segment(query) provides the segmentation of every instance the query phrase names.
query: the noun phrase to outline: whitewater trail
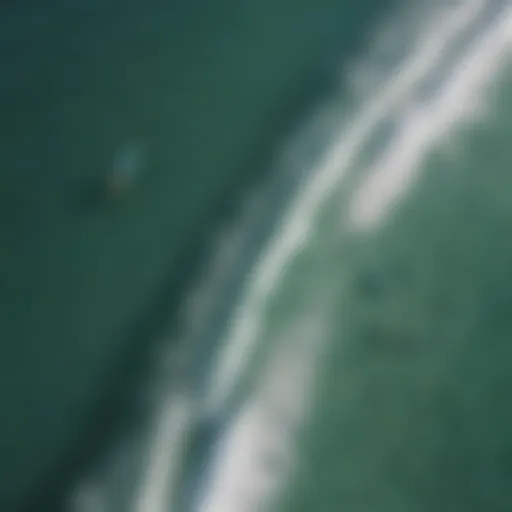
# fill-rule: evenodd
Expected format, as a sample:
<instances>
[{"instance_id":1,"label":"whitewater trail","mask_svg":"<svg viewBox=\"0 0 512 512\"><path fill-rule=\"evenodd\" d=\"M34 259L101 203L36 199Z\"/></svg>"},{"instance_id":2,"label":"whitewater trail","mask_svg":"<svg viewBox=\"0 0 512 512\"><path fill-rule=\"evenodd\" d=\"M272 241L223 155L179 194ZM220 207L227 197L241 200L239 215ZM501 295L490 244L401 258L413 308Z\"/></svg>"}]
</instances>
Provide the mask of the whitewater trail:
<instances>
[{"instance_id":1,"label":"whitewater trail","mask_svg":"<svg viewBox=\"0 0 512 512\"><path fill-rule=\"evenodd\" d=\"M267 305L297 253L307 251L315 230L317 215L332 193L342 185L343 179L367 143L376 125L387 116L399 116L399 129L387 147L366 172L347 210L348 228L357 231L375 228L396 201L412 185L424 159L442 138L450 137L456 127L472 121L485 121L487 86L495 82L499 71L509 62L512 39L512 9L506 6L498 10L492 21L466 47L429 102L418 105L415 101L416 92L441 63L446 49L468 31L492 2L468 1L438 11L420 39L421 44L380 90L366 102L327 154L291 207L248 282L246 299L239 307L226 340L226 349L220 360L210 402L213 412L218 409L235 385L253 352L252 348L263 330ZM312 318L311 323L319 328L315 331L303 330L310 349L297 351L294 342L279 341L275 357L264 372L265 379L236 417L217 448L211 471L210 486L201 492L203 498L197 510L201 512L236 512L265 509L289 474L295 451L289 429L301 423L315 378L315 357L328 337ZM294 419L276 420L273 414L275 401L287 405L289 413ZM278 471L264 464L268 457L277 459ZM305 311L297 311L297 318L303 321Z\"/></svg>"},{"instance_id":2,"label":"whitewater trail","mask_svg":"<svg viewBox=\"0 0 512 512\"><path fill-rule=\"evenodd\" d=\"M276 225L260 256L246 277L242 295L231 313L203 399L198 404L185 387L174 387L163 400L145 461L145 469L130 509L134 512L183 512L173 507L172 489L181 467L181 453L189 427L196 418L215 418L223 414L227 403L257 350L264 345L273 347L251 393L230 421L214 449L205 484L198 492L198 499L191 512L242 512L269 508L296 467L300 452L293 442L295 430L305 421L322 365L322 352L330 337L329 327L332 323L331 296L343 283L335 282L332 287L321 283L311 289L309 296L299 300L296 311L279 326L277 333L268 335L268 305L286 288L292 263L299 255L314 254L305 271L310 276L321 275L323 261L314 242L322 229L318 218L347 183L346 179L356 167L378 125L391 118L397 119L397 128L389 142L359 174L349 202L338 205L344 230L366 231L376 229L396 202L412 186L425 158L434 148L442 145L467 121L486 121L486 92L510 58L512 39L512 8L500 1L465 0L451 3L436 3L428 17L420 16L414 31L409 25L403 29L414 33L414 43L400 38L401 18L397 18L377 34L375 40L401 46L395 50L402 55L378 81L371 69L365 71L365 58L354 72L354 86L364 93L359 104L330 136L331 143ZM497 13L464 47L427 101L418 101L422 86L443 66L447 50L458 43L493 8ZM91 491L86 494L91 505L73 511L101 512L101 498L93 501ZM251 227L244 225L228 244L244 244L243 233ZM257 217L266 205L258 204L253 213ZM226 262L220 281L232 265ZM200 286L195 300L200 302Z\"/></svg>"},{"instance_id":3,"label":"whitewater trail","mask_svg":"<svg viewBox=\"0 0 512 512\"><path fill-rule=\"evenodd\" d=\"M217 375L213 382L213 389L209 403L212 410L218 409L241 372L259 328L263 323L261 319L266 302L283 275L283 270L297 253L307 242L320 207L340 183L369 138L375 125L408 97L419 82L441 58L443 49L459 36L478 16L485 5L484 0L463 3L451 12L447 13L443 10L425 35L424 43L393 77L378 95L369 99L368 103L341 134L313 174L311 180L297 196L287 214L277 227L275 236L269 243L247 284L247 294L233 315L233 322L225 339L225 350L222 354Z\"/></svg>"}]
</instances>

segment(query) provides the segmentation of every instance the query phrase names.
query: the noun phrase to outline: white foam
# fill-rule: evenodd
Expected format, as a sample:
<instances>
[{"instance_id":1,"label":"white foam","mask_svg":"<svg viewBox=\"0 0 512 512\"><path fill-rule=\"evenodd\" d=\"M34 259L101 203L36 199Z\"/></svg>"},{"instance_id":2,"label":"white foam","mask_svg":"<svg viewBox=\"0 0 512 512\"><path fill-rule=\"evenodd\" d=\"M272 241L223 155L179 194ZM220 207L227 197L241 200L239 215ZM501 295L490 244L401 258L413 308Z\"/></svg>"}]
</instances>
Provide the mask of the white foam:
<instances>
[{"instance_id":1,"label":"white foam","mask_svg":"<svg viewBox=\"0 0 512 512\"><path fill-rule=\"evenodd\" d=\"M147 470L144 475L141 487L133 507L133 512L157 512L165 510L165 503L172 498L169 484L176 480L176 473L180 467L183 445L184 434L190 422L191 410L191 402L185 396L175 392L168 399L164 409L164 413L159 422L148 458Z\"/></svg>"},{"instance_id":2,"label":"white foam","mask_svg":"<svg viewBox=\"0 0 512 512\"><path fill-rule=\"evenodd\" d=\"M226 337L225 348L221 355L208 404L212 414L220 408L247 362L262 322L266 301L282 275L284 269L308 240L318 209L344 177L351 164L366 142L374 126L396 106L441 58L443 49L458 37L478 16L485 5L484 0L472 0L460 4L446 12L442 9L425 35L423 44L404 64L397 76L391 78L381 92L369 101L340 136L314 173L312 178L295 200L258 263L247 285L245 297L235 312L233 321Z\"/></svg>"},{"instance_id":3,"label":"white foam","mask_svg":"<svg viewBox=\"0 0 512 512\"><path fill-rule=\"evenodd\" d=\"M434 22L424 31L421 44L400 68L400 72L391 78L362 108L335 141L303 190L298 195L255 266L247 283L242 300L233 315L211 384L211 393L206 400L208 412L214 416L219 412L244 369L264 322L265 308L287 266L310 239L317 213L332 191L338 188L354 160L365 145L375 125L393 111L414 89L419 80L426 76L441 58L443 50L460 36L478 17L486 3L484 0L467 0L449 8L441 8L434 17ZM215 490L204 503L223 503L223 508L209 508L208 511L239 512L244 510L235 495L252 492L247 486L253 472L243 464L244 455L256 448L268 432L268 426L261 418L262 408L250 405L233 429L239 433L227 437L221 449L231 456L225 459L226 466L220 466ZM169 445L172 441L164 432L171 427L163 417L160 435L156 436L145 482L136 508L136 512L162 512L168 508L165 491L169 476ZM425 141L441 123L440 118L433 124L434 115L418 110L408 122L421 127L421 140ZM404 129L401 135L403 144L409 145L404 161L410 169L424 142L420 144L415 137L407 140ZM446 107L448 100L462 105L457 96L461 92L459 80L459 89L447 89L443 98L438 98L437 112ZM482 67L472 73L466 69L464 76L480 76L479 73L491 73L494 69ZM289 377L295 384L296 393L306 393L296 379ZM453 120L464 112L460 109L451 107ZM488 59L496 55L496 41L492 51L488 49L485 55ZM501 41L506 39L502 22L499 27ZM391 148L387 154L388 162L392 161ZM233 501L222 498L227 495L232 496ZM238 465L232 462L241 459ZM167 456L167 463L162 462Z\"/></svg>"},{"instance_id":4,"label":"white foam","mask_svg":"<svg viewBox=\"0 0 512 512\"><path fill-rule=\"evenodd\" d=\"M373 229L393 203L406 191L421 168L421 162L441 137L448 137L455 124L461 123L476 116L481 119L485 111L483 97L484 87L493 81L500 66L510 55L512 36L512 8L503 12L498 21L490 27L477 40L451 74L451 78L430 104L416 111L405 119L399 133L382 157L368 173L367 178L353 200L350 215L354 229Z\"/></svg>"},{"instance_id":5,"label":"white foam","mask_svg":"<svg viewBox=\"0 0 512 512\"><path fill-rule=\"evenodd\" d=\"M362 149L377 122L391 113L414 89L419 80L428 74L438 61L444 47L454 41L479 16L485 2L474 1L459 4L448 12L440 13L423 44L405 64L399 75L390 80L378 95L366 105L339 139L315 173L313 178L294 203L278 232L259 262L249 283L245 301L240 305L227 339L226 352L220 362L210 404L213 412L219 408L240 373L264 322L265 307L285 269L311 237L316 214L334 189L338 187L354 159ZM280 442L289 459L291 451L286 451L289 439L274 425L268 422L269 404L265 398L285 396L284 403L292 403L295 410L302 411L312 378L302 378L315 362L312 358L304 358L296 373L287 371L284 364L276 372L281 380L270 377L264 392L260 391L236 419L218 449L219 455L214 468L213 479L202 504L201 512L235 512L262 509L270 495L277 490L283 479L275 479L271 485L258 470L257 462L267 443ZM489 81L499 68L504 49L510 40L510 11L504 11L500 20L477 41L454 71L454 77L435 99L429 110L414 107L404 118L402 128L384 156L369 174L375 181L373 192L377 197L393 197L403 184L403 171L415 168L420 155L425 153L435 139L475 112L475 97L485 80ZM402 170L401 180L389 178L394 167ZM386 180L377 177L386 170ZM293 422L300 421L300 411ZM323 336L318 333L316 341Z\"/></svg>"},{"instance_id":6,"label":"white foam","mask_svg":"<svg viewBox=\"0 0 512 512\"><path fill-rule=\"evenodd\" d=\"M199 490L201 499L197 508L198 512L240 512L266 509L294 468L293 431L304 414L314 377L315 360L318 356L320 343L326 339L324 315L312 314L301 319L301 323L290 326L291 330L279 340L275 356L267 365L255 393L228 427L222 440L217 446L210 471L211 476L205 489Z\"/></svg>"}]
</instances>

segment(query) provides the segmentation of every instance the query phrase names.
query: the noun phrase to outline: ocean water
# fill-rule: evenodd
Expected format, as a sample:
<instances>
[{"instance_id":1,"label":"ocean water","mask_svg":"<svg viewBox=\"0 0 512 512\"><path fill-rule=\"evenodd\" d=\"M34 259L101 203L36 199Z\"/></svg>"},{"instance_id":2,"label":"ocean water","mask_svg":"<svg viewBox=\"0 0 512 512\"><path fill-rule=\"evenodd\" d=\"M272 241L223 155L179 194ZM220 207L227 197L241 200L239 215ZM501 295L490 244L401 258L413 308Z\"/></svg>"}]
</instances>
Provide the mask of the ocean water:
<instances>
[{"instance_id":1,"label":"ocean water","mask_svg":"<svg viewBox=\"0 0 512 512\"><path fill-rule=\"evenodd\" d=\"M198 349L167 353L172 365L179 361L182 377L168 382L168 365L162 364L161 398L143 444L137 437L120 444L100 471L94 472L76 488L71 501L73 510L194 511L209 512L274 511L349 511L509 510L512 500L509 490L512 418L507 403L511 366L509 306L511 208L509 157L512 12L507 1L462 0L412 5L390 12L375 28L357 59L339 64L339 85L300 123L274 158L274 179L246 198L243 213L221 234L210 268L198 279L183 310L184 346ZM139 463L127 463L125 457L131 453ZM203 350L212 344L217 348L212 354Z\"/></svg>"},{"instance_id":2,"label":"ocean water","mask_svg":"<svg viewBox=\"0 0 512 512\"><path fill-rule=\"evenodd\" d=\"M66 510L71 486L93 467L121 467L122 479L113 469L104 471L123 489L136 489L138 461L145 462L144 439L154 435L145 429L168 389L158 379L175 381L186 373L192 393L201 394L208 381L208 363L257 248L270 232L280 209L310 167L303 162L304 171L273 172L280 158L304 158L282 153L317 100L338 84L338 63L348 62L364 43L368 26L386 10L391 2L322 0L314 2L278 1L92 0L19 1L0 5L0 362L0 397L2 420L0 427L0 509L5 510ZM192 296L190 282L217 243L221 243L226 219L238 218L253 186L270 191L263 208L256 192L248 236L241 242L245 255L226 268L221 281L228 280L207 320L194 320L194 334L174 335L181 329L175 311ZM118 439L131 436L130 424L143 423L134 433L136 449L110 453ZM118 510L128 507L132 493L115 492ZM314 141L304 134L302 141L313 151L325 138L320 132ZM185 356L168 354L179 344L191 347ZM157 370L167 360L170 368Z\"/></svg>"},{"instance_id":3,"label":"ocean water","mask_svg":"<svg viewBox=\"0 0 512 512\"><path fill-rule=\"evenodd\" d=\"M206 68L236 40L253 40L255 54L244 52L225 72L205 73L210 90L219 90L208 101L192 95L198 111L208 106L211 125L200 145L190 125L190 144L212 158L234 143L236 115L223 133L218 122L228 102L215 107L213 101L225 96L228 70L239 73L241 64L255 85L231 92L234 112L252 101L252 95L295 54L296 64L281 72L300 82L302 59L310 72L318 61L328 62L330 86L322 89L313 108L302 109L280 136L266 165L266 176L240 194L235 216L214 231L208 257L183 295L174 329L163 330L152 348L147 379L137 385L138 415L69 487L63 508L72 512L153 512L338 511L509 510L512 499L509 488L512 419L507 404L511 365L509 303L511 201L509 159L512 12L508 2L497 0L458 0L407 4L391 10L366 34L356 53L341 52L341 33L349 30L347 6L339 2L296 5L292 24L284 5L269 18L267 6L216 7L203 16L203 30L211 17L225 15L245 36L226 36L224 25L195 48ZM120 162L145 137L126 137L119 142ZM276 93L277 79L252 107L256 113ZM194 200L205 197L212 182L195 190ZM183 9L183 16L203 12L195 4ZM183 130L191 120L188 105L183 107ZM257 19L266 20L259 28L251 28ZM283 26L296 36L285 38ZM262 25L268 32L255 38ZM283 53L271 59L278 45ZM256 55L266 63L258 69ZM185 80L186 65L177 80ZM212 169L222 169L222 159Z\"/></svg>"}]
</instances>

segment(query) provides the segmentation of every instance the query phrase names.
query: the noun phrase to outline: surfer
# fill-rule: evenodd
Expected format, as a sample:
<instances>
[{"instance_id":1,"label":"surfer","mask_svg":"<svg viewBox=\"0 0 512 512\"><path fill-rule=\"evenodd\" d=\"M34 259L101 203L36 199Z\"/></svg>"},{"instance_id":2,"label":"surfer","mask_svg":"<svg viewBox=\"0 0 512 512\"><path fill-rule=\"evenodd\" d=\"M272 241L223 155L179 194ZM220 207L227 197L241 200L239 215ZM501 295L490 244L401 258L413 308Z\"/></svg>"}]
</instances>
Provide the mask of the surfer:
<instances>
[{"instance_id":1,"label":"surfer","mask_svg":"<svg viewBox=\"0 0 512 512\"><path fill-rule=\"evenodd\" d=\"M129 144L119 151L114 158L113 164L106 178L105 186L107 195L114 198L126 195L134 187L136 178L141 171L143 166L144 154L144 150L140 145L134 144Z\"/></svg>"}]
</instances>

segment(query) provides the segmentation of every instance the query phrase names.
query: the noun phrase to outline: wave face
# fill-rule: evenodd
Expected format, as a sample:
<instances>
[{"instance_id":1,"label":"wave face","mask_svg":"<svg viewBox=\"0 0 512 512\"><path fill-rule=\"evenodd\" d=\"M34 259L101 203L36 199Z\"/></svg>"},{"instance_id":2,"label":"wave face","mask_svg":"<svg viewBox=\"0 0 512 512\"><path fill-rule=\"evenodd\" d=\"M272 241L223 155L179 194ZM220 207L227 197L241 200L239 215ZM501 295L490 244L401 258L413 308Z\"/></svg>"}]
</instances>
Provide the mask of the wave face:
<instances>
[{"instance_id":1,"label":"wave face","mask_svg":"<svg viewBox=\"0 0 512 512\"><path fill-rule=\"evenodd\" d=\"M276 158L274 179L247 199L238 221L221 233L212 263L195 285L182 315L189 351L165 353L157 411L145 442L124 443L111 462L76 489L69 509L76 511L112 510L113 502L124 499L121 509L136 512L238 512L254 510L310 511L437 510L500 510L510 508L505 462L512 422L503 393L511 374L508 315L511 247L508 238L512 221L508 140L512 113L508 102L512 41L512 11L507 1L460 0L413 5L392 14L374 33L359 60L335 70L341 86L296 131ZM138 467L130 476L129 492L116 490L108 482L127 481L115 473L115 468ZM128 461L131 447L140 459L138 465Z\"/></svg>"}]
</instances>

